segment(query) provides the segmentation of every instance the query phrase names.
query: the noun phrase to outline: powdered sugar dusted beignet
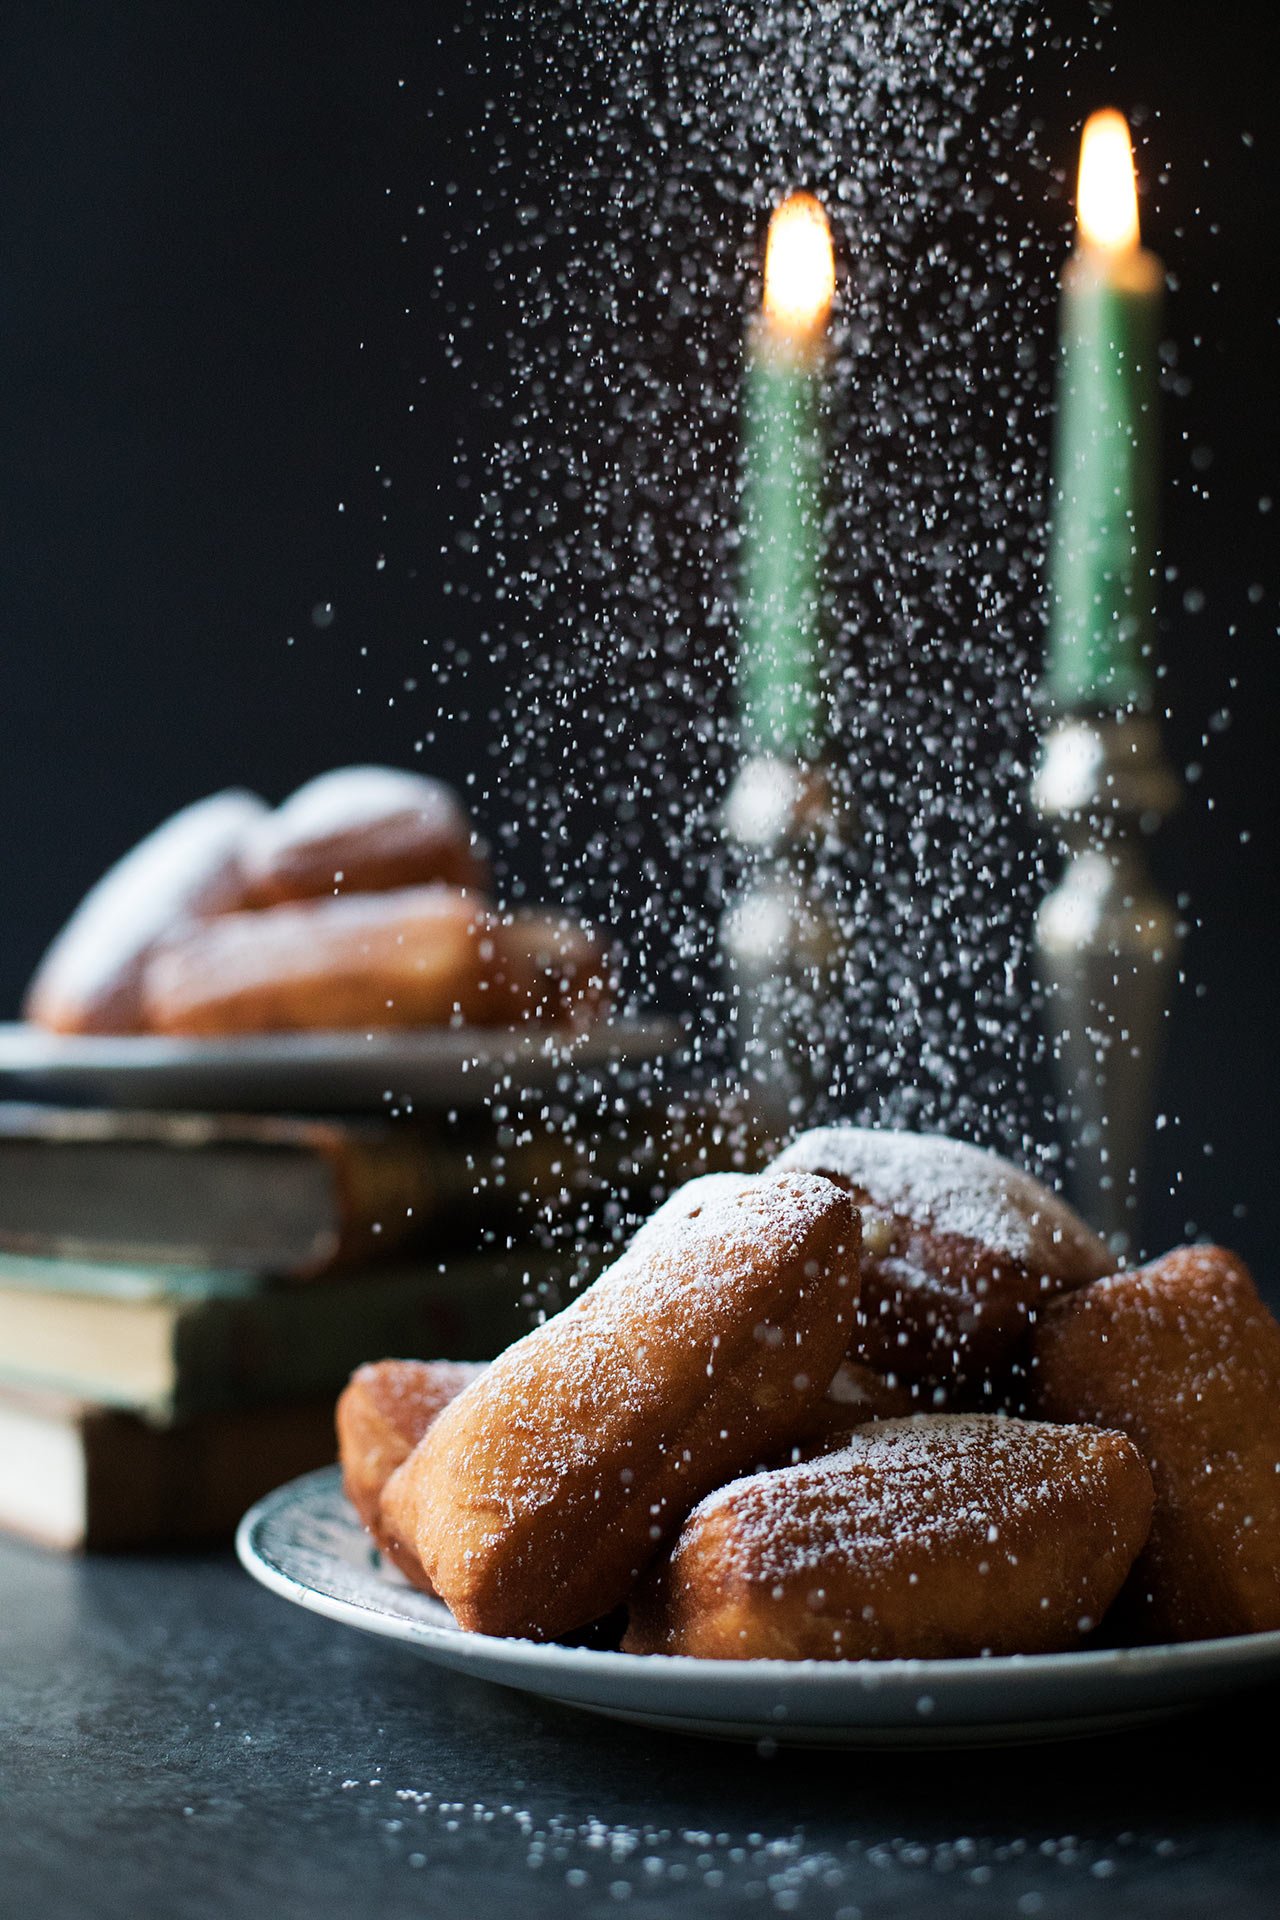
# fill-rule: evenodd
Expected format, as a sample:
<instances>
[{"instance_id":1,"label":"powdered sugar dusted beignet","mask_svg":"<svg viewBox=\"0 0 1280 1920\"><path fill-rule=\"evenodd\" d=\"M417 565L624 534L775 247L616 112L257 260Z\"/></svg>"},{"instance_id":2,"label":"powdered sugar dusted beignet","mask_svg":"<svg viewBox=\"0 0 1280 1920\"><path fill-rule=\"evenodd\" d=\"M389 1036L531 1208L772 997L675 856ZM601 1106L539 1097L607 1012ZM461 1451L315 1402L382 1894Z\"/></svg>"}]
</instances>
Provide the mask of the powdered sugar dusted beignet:
<instances>
[{"instance_id":1,"label":"powdered sugar dusted beignet","mask_svg":"<svg viewBox=\"0 0 1280 1920\"><path fill-rule=\"evenodd\" d=\"M356 1028L510 1023L528 998L525 974L514 980L497 919L459 890L440 886L334 898L222 916L158 950L147 969L146 1018L156 1031L195 1035L319 1028Z\"/></svg>"},{"instance_id":2,"label":"powdered sugar dusted beignet","mask_svg":"<svg viewBox=\"0 0 1280 1920\"><path fill-rule=\"evenodd\" d=\"M1038 1304L1107 1273L1113 1264L1106 1246L1061 1199L1028 1174L995 1155L940 1136L836 1126L803 1133L773 1163L823 1174L848 1189L863 1209L863 1280L859 1324L851 1356L927 1394L971 1399L991 1392L1025 1333Z\"/></svg>"},{"instance_id":3,"label":"powdered sugar dusted beignet","mask_svg":"<svg viewBox=\"0 0 1280 1920\"><path fill-rule=\"evenodd\" d=\"M749 1189L760 1176L730 1171L718 1171L696 1176L674 1189L652 1215L639 1226L628 1245L628 1252L659 1242L678 1223L697 1218L709 1204L741 1193Z\"/></svg>"},{"instance_id":4,"label":"powdered sugar dusted beignet","mask_svg":"<svg viewBox=\"0 0 1280 1920\"><path fill-rule=\"evenodd\" d=\"M249 831L267 813L263 802L248 792L230 789L197 802L176 813L125 855L91 889L45 954L27 990L24 1011L31 1022L65 1033L134 1033L144 1026L143 979L146 964L157 943L190 923L243 904L247 894L242 858Z\"/></svg>"},{"instance_id":5,"label":"powdered sugar dusted beignet","mask_svg":"<svg viewBox=\"0 0 1280 1920\"><path fill-rule=\"evenodd\" d=\"M595 1017L605 998L604 968L586 964L587 938L568 943L565 970L555 979L541 921L532 932L524 916L499 915L453 887L435 886L337 897L222 916L158 947L148 963L144 985L145 1018L155 1031L202 1035L288 1030L458 1025L585 1024Z\"/></svg>"},{"instance_id":6,"label":"powdered sugar dusted beignet","mask_svg":"<svg viewBox=\"0 0 1280 1920\"><path fill-rule=\"evenodd\" d=\"M790 1456L796 1459L831 1450L844 1443L855 1428L875 1419L902 1417L914 1411L911 1391L879 1375L864 1364L846 1359L837 1369L824 1396L806 1414L791 1441ZM761 1176L726 1170L699 1175L677 1188L635 1234L629 1248L643 1248L677 1221L694 1218L713 1200L749 1189Z\"/></svg>"},{"instance_id":7,"label":"powdered sugar dusted beignet","mask_svg":"<svg viewBox=\"0 0 1280 1920\"><path fill-rule=\"evenodd\" d=\"M627 1253L572 1305L509 1349L444 1412L383 1492L382 1522L417 1552L429 1579L466 1629L547 1640L601 1618L625 1598L640 1572L698 1499L744 1465L776 1453L829 1382L847 1342L857 1274L857 1212L845 1193L811 1176L790 1173L724 1195Z\"/></svg>"},{"instance_id":8,"label":"powdered sugar dusted beignet","mask_svg":"<svg viewBox=\"0 0 1280 1920\"><path fill-rule=\"evenodd\" d=\"M692 1512L668 1560L659 1565L634 1601L623 1650L717 1658L845 1659L938 1658L1051 1651L1074 1647L1108 1610L1146 1536L1153 1502L1151 1478L1137 1450L1122 1434L974 1414L925 1416L867 1426L840 1453L734 1482L709 1496Z\"/></svg>"},{"instance_id":9,"label":"powdered sugar dusted beignet","mask_svg":"<svg viewBox=\"0 0 1280 1920\"><path fill-rule=\"evenodd\" d=\"M446 1361L385 1360L365 1364L355 1371L337 1403L335 1419L344 1491L375 1541L415 1585L432 1592L417 1556L388 1535L380 1521L380 1496L390 1476L411 1453L436 1418L485 1369L484 1364Z\"/></svg>"},{"instance_id":10,"label":"powdered sugar dusted beignet","mask_svg":"<svg viewBox=\"0 0 1280 1920\"><path fill-rule=\"evenodd\" d=\"M1126 1431L1149 1460L1157 1491L1151 1538L1124 1598L1145 1634L1189 1638L1280 1629L1280 1327L1260 1299L1244 1264L1221 1247L1195 1246L1174 1251L1141 1270L1110 1277L1049 1307L1034 1335L1031 1386L1036 1406L1051 1417L1095 1420Z\"/></svg>"},{"instance_id":11,"label":"powdered sugar dusted beignet","mask_svg":"<svg viewBox=\"0 0 1280 1920\"><path fill-rule=\"evenodd\" d=\"M386 767L356 766L333 770L308 782L258 823L247 850L247 873L252 903L263 906L333 894L380 891L437 883L480 890L489 884L488 866L458 795L444 783L424 775Z\"/></svg>"}]
</instances>

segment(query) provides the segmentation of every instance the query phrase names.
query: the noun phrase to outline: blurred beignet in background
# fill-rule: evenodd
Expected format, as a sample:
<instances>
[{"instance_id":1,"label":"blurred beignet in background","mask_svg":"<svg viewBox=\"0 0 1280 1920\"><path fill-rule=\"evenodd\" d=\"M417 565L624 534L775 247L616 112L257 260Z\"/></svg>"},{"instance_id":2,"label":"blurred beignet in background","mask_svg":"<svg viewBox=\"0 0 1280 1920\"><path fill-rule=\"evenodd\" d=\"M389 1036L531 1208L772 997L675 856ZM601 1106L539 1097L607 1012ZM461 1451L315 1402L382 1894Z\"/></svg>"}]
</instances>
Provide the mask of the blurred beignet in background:
<instances>
[{"instance_id":1,"label":"blurred beignet in background","mask_svg":"<svg viewBox=\"0 0 1280 1920\"><path fill-rule=\"evenodd\" d=\"M1262 1302L1243 1263L1219 1246L1193 1246L1173 1251L1145 1268L1108 1278L1050 1306L1034 1333L1031 1389L1035 1408L1051 1419L1092 1419L1127 1432L1150 1461L1156 1492L1155 1516L1149 1540L1124 1599L1144 1634L1182 1639L1280 1629L1280 1327Z\"/></svg>"},{"instance_id":2,"label":"blurred beignet in background","mask_svg":"<svg viewBox=\"0 0 1280 1920\"><path fill-rule=\"evenodd\" d=\"M1009 1365L1038 1306L1057 1294L1105 1275L1114 1265L1106 1245L1061 1199L1028 1174L995 1155L946 1137L840 1126L816 1129L798 1136L773 1162L774 1169L801 1169L833 1179L851 1193L863 1211L863 1280L859 1320L850 1354L893 1382L913 1388L919 1401L952 1404L999 1397Z\"/></svg>"},{"instance_id":3,"label":"blurred beignet in background","mask_svg":"<svg viewBox=\"0 0 1280 1920\"><path fill-rule=\"evenodd\" d=\"M421 774L380 766L351 766L327 772L306 783L256 825L245 856L250 904L267 906L337 893L377 892L436 883L483 891L489 884L488 863L458 795L443 782Z\"/></svg>"},{"instance_id":4,"label":"blurred beignet in background","mask_svg":"<svg viewBox=\"0 0 1280 1920\"><path fill-rule=\"evenodd\" d=\"M500 971L491 915L458 889L436 886L376 894L354 894L223 916L169 942L153 956L146 978L146 1016L153 1031L192 1036L318 1028L351 1028L486 1022L504 1017L506 972Z\"/></svg>"},{"instance_id":5,"label":"blurred beignet in background","mask_svg":"<svg viewBox=\"0 0 1280 1920\"><path fill-rule=\"evenodd\" d=\"M498 917L496 939L520 1001L510 1017L518 1021L588 1028L611 1001L617 982L616 967L603 945L584 924L565 914L539 908L525 908Z\"/></svg>"},{"instance_id":6,"label":"blurred beignet in background","mask_svg":"<svg viewBox=\"0 0 1280 1920\"><path fill-rule=\"evenodd\" d=\"M382 1493L382 1524L417 1554L433 1585L465 1629L544 1640L578 1629L610 1612L698 1499L745 1465L777 1453L828 1383L846 1347L857 1287L858 1214L847 1195L823 1180L789 1173L725 1193L628 1252L568 1308L507 1350L440 1417Z\"/></svg>"},{"instance_id":7,"label":"blurred beignet in background","mask_svg":"<svg viewBox=\"0 0 1280 1920\"><path fill-rule=\"evenodd\" d=\"M923 1416L871 1425L852 1436L846 1448L815 1460L738 1480L704 1498L633 1601L624 1651L735 1659L919 1659L1056 1651L1077 1645L1109 1608L1148 1532L1153 1498L1150 1476L1136 1448L1121 1434L975 1414Z\"/></svg>"},{"instance_id":8,"label":"blurred beignet in background","mask_svg":"<svg viewBox=\"0 0 1280 1920\"><path fill-rule=\"evenodd\" d=\"M154 1031L194 1036L293 1030L455 1025L507 1026L537 1016L562 1018L565 1005L580 1008L587 1019L605 992L599 970L562 981L554 997L546 985L547 961L540 928L532 951L523 918L500 916L460 890L441 885L370 894L343 895L264 910L222 915L157 950L148 967L145 996L147 1022Z\"/></svg>"},{"instance_id":9,"label":"blurred beignet in background","mask_svg":"<svg viewBox=\"0 0 1280 1920\"><path fill-rule=\"evenodd\" d=\"M409 1455L444 1408L485 1371L485 1363L439 1361L385 1360L365 1364L356 1370L337 1402L335 1420L344 1491L379 1548L390 1557L412 1583L428 1591L433 1591L416 1556L387 1534L380 1521L380 1494L393 1472Z\"/></svg>"},{"instance_id":10,"label":"blurred beignet in background","mask_svg":"<svg viewBox=\"0 0 1280 1920\"><path fill-rule=\"evenodd\" d=\"M205 918L242 905L248 897L242 857L250 832L268 813L263 801L246 791L226 790L181 809L130 850L95 883L46 952L26 990L24 1016L36 1024L63 1033L135 1033L145 1026L143 983L147 963L158 942Z\"/></svg>"}]
</instances>

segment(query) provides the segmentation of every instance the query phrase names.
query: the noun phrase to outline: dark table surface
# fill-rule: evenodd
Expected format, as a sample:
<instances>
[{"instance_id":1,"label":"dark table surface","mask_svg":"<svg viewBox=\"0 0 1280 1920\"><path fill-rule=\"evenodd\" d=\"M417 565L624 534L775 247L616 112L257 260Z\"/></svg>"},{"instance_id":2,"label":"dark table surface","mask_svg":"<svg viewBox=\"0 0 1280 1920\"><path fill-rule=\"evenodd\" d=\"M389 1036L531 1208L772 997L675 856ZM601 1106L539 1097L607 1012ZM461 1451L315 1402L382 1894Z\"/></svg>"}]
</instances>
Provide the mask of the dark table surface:
<instances>
[{"instance_id":1,"label":"dark table surface","mask_svg":"<svg viewBox=\"0 0 1280 1920\"><path fill-rule=\"evenodd\" d=\"M775 1754L634 1730L434 1670L408 1652L303 1613L253 1585L228 1555L72 1560L0 1541L0 1911L5 1917L269 1915L278 1920L414 1915L817 1915L866 1920L914 1914L1023 1915L1273 1916L1280 1908L1280 1839L1271 1737L1280 1691L1255 1692L1234 1706L1134 1734L1039 1748L910 1756L879 1753Z\"/></svg>"}]
</instances>

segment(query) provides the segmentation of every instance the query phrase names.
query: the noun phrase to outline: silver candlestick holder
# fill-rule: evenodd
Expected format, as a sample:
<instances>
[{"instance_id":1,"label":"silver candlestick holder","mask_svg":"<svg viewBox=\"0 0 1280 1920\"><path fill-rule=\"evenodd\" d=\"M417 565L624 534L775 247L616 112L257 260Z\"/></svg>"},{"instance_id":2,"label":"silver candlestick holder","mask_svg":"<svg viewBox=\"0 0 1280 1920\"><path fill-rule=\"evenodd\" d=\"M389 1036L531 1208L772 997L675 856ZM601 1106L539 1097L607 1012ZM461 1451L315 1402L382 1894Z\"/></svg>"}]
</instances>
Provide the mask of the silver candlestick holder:
<instances>
[{"instance_id":1,"label":"silver candlestick holder","mask_svg":"<svg viewBox=\"0 0 1280 1920\"><path fill-rule=\"evenodd\" d=\"M835 1052L844 1046L840 1020L849 937L827 874L846 837L830 779L824 767L761 754L746 759L735 777L725 803L724 830L735 874L720 922L720 946L733 1018L738 1068L765 1129L780 1135L805 1120L831 1084Z\"/></svg>"},{"instance_id":2,"label":"silver candlestick holder","mask_svg":"<svg viewBox=\"0 0 1280 1920\"><path fill-rule=\"evenodd\" d=\"M1146 843L1179 801L1179 782L1165 755L1157 722L1147 713L1124 711L1112 714L1072 714L1055 722L1044 741L1032 788L1033 803L1058 840L1066 861L1060 881L1041 903L1035 922L1036 953L1054 1058L1075 1201L1119 1254L1133 1250L1138 1230L1141 1175L1153 1122L1152 1095L1163 1027L1170 1006L1182 933L1175 907L1158 890L1149 870Z\"/></svg>"}]
</instances>

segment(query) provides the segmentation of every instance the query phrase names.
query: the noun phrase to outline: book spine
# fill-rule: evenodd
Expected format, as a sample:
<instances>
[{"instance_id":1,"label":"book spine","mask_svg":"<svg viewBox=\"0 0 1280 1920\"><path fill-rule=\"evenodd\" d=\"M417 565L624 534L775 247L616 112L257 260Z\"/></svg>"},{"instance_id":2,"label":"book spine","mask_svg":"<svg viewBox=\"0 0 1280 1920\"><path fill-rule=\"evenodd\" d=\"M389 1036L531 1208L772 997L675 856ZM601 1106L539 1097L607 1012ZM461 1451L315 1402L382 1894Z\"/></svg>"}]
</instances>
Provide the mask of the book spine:
<instances>
[{"instance_id":1,"label":"book spine","mask_svg":"<svg viewBox=\"0 0 1280 1920\"><path fill-rule=\"evenodd\" d=\"M327 1158L334 1186L334 1228L330 1245L318 1249L314 1261L297 1266L290 1277L301 1279L317 1277L330 1269L385 1255L408 1241L443 1211L447 1184L434 1173L430 1149L423 1140L407 1134L404 1140L365 1144L330 1130L315 1141Z\"/></svg>"},{"instance_id":2,"label":"book spine","mask_svg":"<svg viewBox=\"0 0 1280 1920\"><path fill-rule=\"evenodd\" d=\"M253 1409L203 1416L175 1428L158 1428L130 1413L88 1413L81 1428L85 1467L84 1548L121 1549L160 1544L180 1545L229 1536L245 1509L274 1486L332 1461L336 1453L331 1402Z\"/></svg>"}]
</instances>

